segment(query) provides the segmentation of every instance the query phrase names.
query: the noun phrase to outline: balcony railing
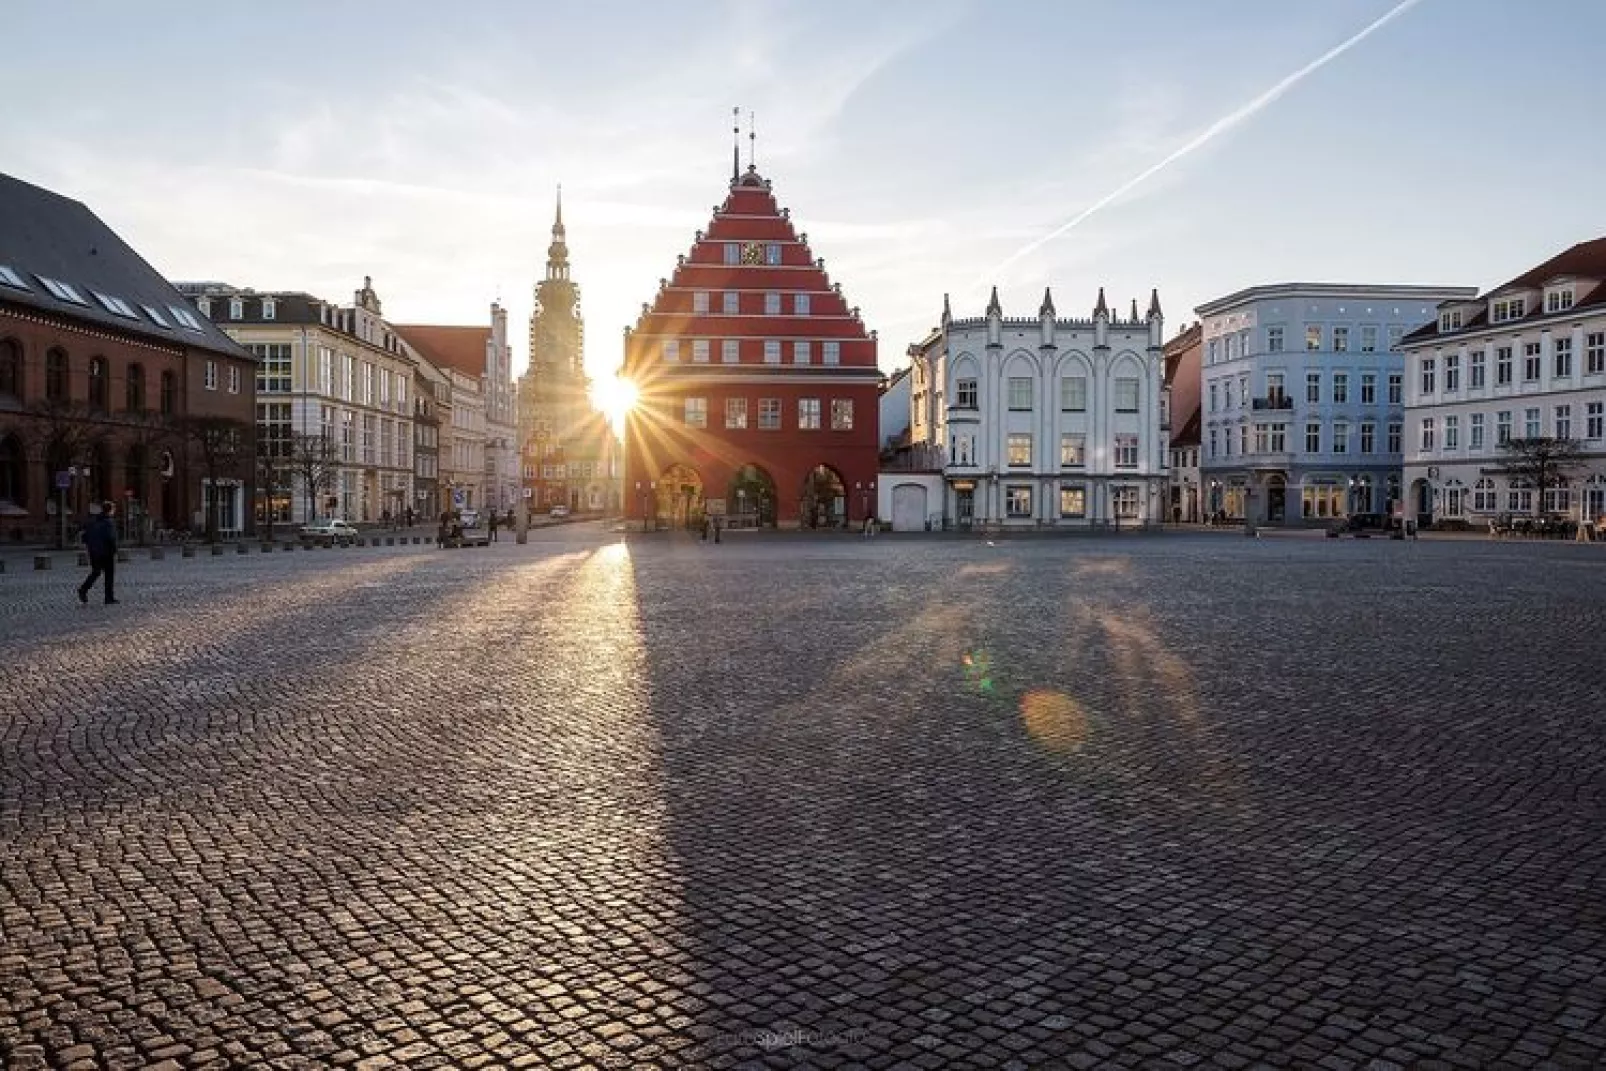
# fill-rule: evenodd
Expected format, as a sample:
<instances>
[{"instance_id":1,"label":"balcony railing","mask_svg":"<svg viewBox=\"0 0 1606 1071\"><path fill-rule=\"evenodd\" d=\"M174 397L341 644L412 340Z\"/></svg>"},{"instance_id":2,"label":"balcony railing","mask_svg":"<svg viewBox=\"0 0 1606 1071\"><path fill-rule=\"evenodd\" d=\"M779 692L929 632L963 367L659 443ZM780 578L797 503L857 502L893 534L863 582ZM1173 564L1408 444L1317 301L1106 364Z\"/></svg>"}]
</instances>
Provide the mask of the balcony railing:
<instances>
[{"instance_id":1,"label":"balcony railing","mask_svg":"<svg viewBox=\"0 0 1606 1071\"><path fill-rule=\"evenodd\" d=\"M1252 399L1251 409L1256 410L1265 410L1284 411L1293 409L1293 404L1291 396L1279 394L1265 396Z\"/></svg>"}]
</instances>

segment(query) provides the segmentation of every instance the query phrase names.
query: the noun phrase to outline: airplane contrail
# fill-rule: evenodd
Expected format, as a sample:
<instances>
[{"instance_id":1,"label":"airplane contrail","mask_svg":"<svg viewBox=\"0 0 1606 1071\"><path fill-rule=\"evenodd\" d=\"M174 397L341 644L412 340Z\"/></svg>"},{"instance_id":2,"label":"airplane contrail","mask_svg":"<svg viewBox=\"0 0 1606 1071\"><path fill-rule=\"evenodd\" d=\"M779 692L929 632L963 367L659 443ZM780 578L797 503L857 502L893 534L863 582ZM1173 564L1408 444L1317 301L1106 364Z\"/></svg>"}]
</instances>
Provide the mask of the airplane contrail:
<instances>
[{"instance_id":1,"label":"airplane contrail","mask_svg":"<svg viewBox=\"0 0 1606 1071\"><path fill-rule=\"evenodd\" d=\"M1418 4L1422 0L1403 0L1387 12L1347 39L1283 79L1255 98L1213 123L1189 141L1045 235L1029 243L994 268L992 273L994 280L1016 262L1069 231L1131 190L1178 160L1193 152L1226 131L1249 119L1282 96L1291 88Z\"/></svg>"}]
</instances>

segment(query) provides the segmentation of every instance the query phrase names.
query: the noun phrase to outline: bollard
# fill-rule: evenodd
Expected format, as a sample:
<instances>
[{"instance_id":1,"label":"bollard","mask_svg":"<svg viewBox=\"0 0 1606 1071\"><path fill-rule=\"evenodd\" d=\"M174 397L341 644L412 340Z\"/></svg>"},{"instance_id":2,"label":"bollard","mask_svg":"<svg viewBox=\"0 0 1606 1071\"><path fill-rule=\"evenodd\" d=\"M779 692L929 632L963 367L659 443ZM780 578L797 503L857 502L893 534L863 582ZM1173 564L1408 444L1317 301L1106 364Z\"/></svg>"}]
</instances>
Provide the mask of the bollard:
<instances>
[{"instance_id":1,"label":"bollard","mask_svg":"<svg viewBox=\"0 0 1606 1071\"><path fill-rule=\"evenodd\" d=\"M212 544L210 553L214 556L221 556L224 552L224 545L219 543Z\"/></svg>"},{"instance_id":2,"label":"bollard","mask_svg":"<svg viewBox=\"0 0 1606 1071\"><path fill-rule=\"evenodd\" d=\"M395 546L395 537L385 537L385 546Z\"/></svg>"},{"instance_id":3,"label":"bollard","mask_svg":"<svg viewBox=\"0 0 1606 1071\"><path fill-rule=\"evenodd\" d=\"M150 560L157 561L163 560L165 556L165 550L161 547L151 547L149 550L149 556Z\"/></svg>"},{"instance_id":4,"label":"bollard","mask_svg":"<svg viewBox=\"0 0 1606 1071\"><path fill-rule=\"evenodd\" d=\"M77 555L77 564L80 566L89 566L89 561L87 552L79 551Z\"/></svg>"},{"instance_id":5,"label":"bollard","mask_svg":"<svg viewBox=\"0 0 1606 1071\"><path fill-rule=\"evenodd\" d=\"M246 555L250 553L250 548L248 544L242 542L236 545L236 553L239 555Z\"/></svg>"},{"instance_id":6,"label":"bollard","mask_svg":"<svg viewBox=\"0 0 1606 1071\"><path fill-rule=\"evenodd\" d=\"M260 553L272 553L274 548L274 544L270 542L265 542L260 545Z\"/></svg>"},{"instance_id":7,"label":"bollard","mask_svg":"<svg viewBox=\"0 0 1606 1071\"><path fill-rule=\"evenodd\" d=\"M363 537L358 537L353 541L352 545L358 547L363 547L367 545L367 541Z\"/></svg>"},{"instance_id":8,"label":"bollard","mask_svg":"<svg viewBox=\"0 0 1606 1071\"><path fill-rule=\"evenodd\" d=\"M186 543L181 547L181 557L186 558L193 558L195 555L195 549L193 545Z\"/></svg>"},{"instance_id":9,"label":"bollard","mask_svg":"<svg viewBox=\"0 0 1606 1071\"><path fill-rule=\"evenodd\" d=\"M37 571L53 569L53 559L48 555L35 555L33 561L33 568Z\"/></svg>"}]
</instances>

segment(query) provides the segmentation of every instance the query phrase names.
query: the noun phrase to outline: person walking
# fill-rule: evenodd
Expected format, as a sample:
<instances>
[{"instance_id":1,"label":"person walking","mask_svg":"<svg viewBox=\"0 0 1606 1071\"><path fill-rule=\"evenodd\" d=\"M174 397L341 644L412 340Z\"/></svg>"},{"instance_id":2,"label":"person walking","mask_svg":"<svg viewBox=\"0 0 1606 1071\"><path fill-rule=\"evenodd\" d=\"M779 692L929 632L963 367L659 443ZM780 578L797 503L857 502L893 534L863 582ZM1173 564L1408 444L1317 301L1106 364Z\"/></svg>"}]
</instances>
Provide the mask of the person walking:
<instances>
[{"instance_id":1,"label":"person walking","mask_svg":"<svg viewBox=\"0 0 1606 1071\"><path fill-rule=\"evenodd\" d=\"M488 534L491 542L497 542L499 522L497 512L493 509L488 512Z\"/></svg>"},{"instance_id":2,"label":"person walking","mask_svg":"<svg viewBox=\"0 0 1606 1071\"><path fill-rule=\"evenodd\" d=\"M112 502L104 502L101 507L100 512L91 519L83 531L82 538L91 566L91 572L78 589L78 596L81 603L87 603L89 593L98 579L104 575L104 601L108 606L119 603L114 594L114 584L117 547L117 533L112 517L115 508Z\"/></svg>"}]
</instances>

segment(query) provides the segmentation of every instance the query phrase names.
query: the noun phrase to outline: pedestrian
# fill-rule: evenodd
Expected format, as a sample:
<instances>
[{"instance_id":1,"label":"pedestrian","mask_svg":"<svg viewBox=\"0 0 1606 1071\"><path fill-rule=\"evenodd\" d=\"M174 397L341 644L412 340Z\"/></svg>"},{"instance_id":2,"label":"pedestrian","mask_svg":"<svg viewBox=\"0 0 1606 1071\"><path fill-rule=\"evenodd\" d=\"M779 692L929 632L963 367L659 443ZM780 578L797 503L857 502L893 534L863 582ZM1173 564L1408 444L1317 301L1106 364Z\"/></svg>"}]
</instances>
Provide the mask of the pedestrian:
<instances>
[{"instance_id":1,"label":"pedestrian","mask_svg":"<svg viewBox=\"0 0 1606 1071\"><path fill-rule=\"evenodd\" d=\"M705 516L700 535L700 541L706 543L708 540L713 518Z\"/></svg>"},{"instance_id":2,"label":"pedestrian","mask_svg":"<svg viewBox=\"0 0 1606 1071\"><path fill-rule=\"evenodd\" d=\"M437 544L438 548L444 548L446 543L451 517L450 511L443 511L440 517L437 538Z\"/></svg>"},{"instance_id":3,"label":"pedestrian","mask_svg":"<svg viewBox=\"0 0 1606 1071\"><path fill-rule=\"evenodd\" d=\"M415 526L415 512L413 507L406 507L406 526L410 529Z\"/></svg>"},{"instance_id":4,"label":"pedestrian","mask_svg":"<svg viewBox=\"0 0 1606 1071\"><path fill-rule=\"evenodd\" d=\"M497 512L493 509L488 512L488 533L490 541L494 542L498 541L498 532L499 522Z\"/></svg>"},{"instance_id":5,"label":"pedestrian","mask_svg":"<svg viewBox=\"0 0 1606 1071\"><path fill-rule=\"evenodd\" d=\"M104 574L104 602L108 605L118 604L114 591L115 568L117 548L117 533L112 518L114 504L108 501L102 504L99 514L92 517L81 536L91 564L91 572L78 589L78 596L81 603L87 603L89 593L97 580Z\"/></svg>"}]
</instances>

